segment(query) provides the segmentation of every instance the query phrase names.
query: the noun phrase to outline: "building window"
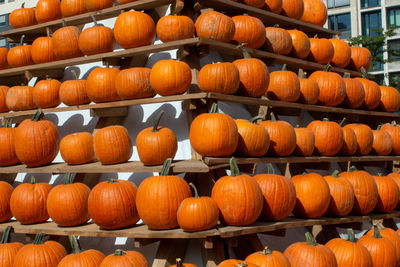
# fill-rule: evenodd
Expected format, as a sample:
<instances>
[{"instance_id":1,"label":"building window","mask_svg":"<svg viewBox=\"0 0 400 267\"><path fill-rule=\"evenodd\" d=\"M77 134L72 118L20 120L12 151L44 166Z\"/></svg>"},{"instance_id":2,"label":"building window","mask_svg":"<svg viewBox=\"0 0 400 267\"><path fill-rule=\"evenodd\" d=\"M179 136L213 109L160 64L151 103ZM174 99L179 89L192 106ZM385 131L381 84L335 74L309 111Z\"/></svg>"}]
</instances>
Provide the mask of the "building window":
<instances>
[{"instance_id":1,"label":"building window","mask_svg":"<svg viewBox=\"0 0 400 267\"><path fill-rule=\"evenodd\" d=\"M349 6L350 4L350 0L328 0L328 8L334 8L338 7Z\"/></svg>"},{"instance_id":2,"label":"building window","mask_svg":"<svg viewBox=\"0 0 400 267\"><path fill-rule=\"evenodd\" d=\"M387 10L387 13L388 25L395 25L400 27L400 5L399 7L391 8Z\"/></svg>"},{"instance_id":3,"label":"building window","mask_svg":"<svg viewBox=\"0 0 400 267\"><path fill-rule=\"evenodd\" d=\"M366 8L377 7L381 5L381 0L361 0L361 8Z\"/></svg>"},{"instance_id":4,"label":"building window","mask_svg":"<svg viewBox=\"0 0 400 267\"><path fill-rule=\"evenodd\" d=\"M5 31L11 29L11 26L9 24L9 14L3 14L5 15L0 15L0 32Z\"/></svg>"},{"instance_id":5,"label":"building window","mask_svg":"<svg viewBox=\"0 0 400 267\"><path fill-rule=\"evenodd\" d=\"M389 41L388 42L388 49L391 50L398 52L395 54L397 55L394 55L390 54L389 56L391 61L400 61L400 40L391 40Z\"/></svg>"},{"instance_id":6,"label":"building window","mask_svg":"<svg viewBox=\"0 0 400 267\"><path fill-rule=\"evenodd\" d=\"M341 32L340 39L347 39L351 37L351 18L350 13L346 13L344 14L332 15L328 17L328 25L329 29L339 31Z\"/></svg>"},{"instance_id":7,"label":"building window","mask_svg":"<svg viewBox=\"0 0 400 267\"><path fill-rule=\"evenodd\" d=\"M6 38L0 38L0 47L3 47L8 48L8 43Z\"/></svg>"},{"instance_id":8,"label":"building window","mask_svg":"<svg viewBox=\"0 0 400 267\"><path fill-rule=\"evenodd\" d=\"M362 34L368 36L376 36L379 34L375 31L382 28L381 13L381 11L376 11L374 12L362 13Z\"/></svg>"}]
</instances>

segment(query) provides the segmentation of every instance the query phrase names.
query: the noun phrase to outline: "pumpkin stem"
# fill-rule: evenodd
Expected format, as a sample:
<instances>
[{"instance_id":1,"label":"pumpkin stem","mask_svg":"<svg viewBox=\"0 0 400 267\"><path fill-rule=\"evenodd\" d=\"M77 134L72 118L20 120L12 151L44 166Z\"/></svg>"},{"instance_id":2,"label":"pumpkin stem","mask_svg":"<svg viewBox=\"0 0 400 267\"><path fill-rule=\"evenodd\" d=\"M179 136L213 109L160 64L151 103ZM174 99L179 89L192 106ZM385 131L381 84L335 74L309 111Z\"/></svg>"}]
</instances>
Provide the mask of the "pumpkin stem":
<instances>
[{"instance_id":1,"label":"pumpkin stem","mask_svg":"<svg viewBox=\"0 0 400 267\"><path fill-rule=\"evenodd\" d=\"M368 79L368 72L364 69L366 68L362 67L360 69L362 74L362 78L367 79Z\"/></svg>"},{"instance_id":2,"label":"pumpkin stem","mask_svg":"<svg viewBox=\"0 0 400 267\"><path fill-rule=\"evenodd\" d=\"M377 225L374 225L374 238L382 238L381 234L380 233L379 229Z\"/></svg>"},{"instance_id":3,"label":"pumpkin stem","mask_svg":"<svg viewBox=\"0 0 400 267\"><path fill-rule=\"evenodd\" d=\"M351 166L348 171L349 172L354 172L359 170L355 167L355 166Z\"/></svg>"},{"instance_id":4,"label":"pumpkin stem","mask_svg":"<svg viewBox=\"0 0 400 267\"><path fill-rule=\"evenodd\" d=\"M317 243L314 237L310 232L306 232L305 235L307 245L317 246Z\"/></svg>"},{"instance_id":5,"label":"pumpkin stem","mask_svg":"<svg viewBox=\"0 0 400 267\"><path fill-rule=\"evenodd\" d=\"M383 173L378 173L377 176L379 177L383 177Z\"/></svg>"},{"instance_id":6,"label":"pumpkin stem","mask_svg":"<svg viewBox=\"0 0 400 267\"><path fill-rule=\"evenodd\" d=\"M117 183L117 179L107 179L107 182L110 183Z\"/></svg>"},{"instance_id":7,"label":"pumpkin stem","mask_svg":"<svg viewBox=\"0 0 400 267\"><path fill-rule=\"evenodd\" d=\"M36 184L36 178L33 176L31 176L31 179L30 184Z\"/></svg>"},{"instance_id":8,"label":"pumpkin stem","mask_svg":"<svg viewBox=\"0 0 400 267\"><path fill-rule=\"evenodd\" d=\"M283 64L281 69L282 71L286 71L287 69L287 65L285 64Z\"/></svg>"},{"instance_id":9,"label":"pumpkin stem","mask_svg":"<svg viewBox=\"0 0 400 267\"><path fill-rule=\"evenodd\" d=\"M267 163L267 174L275 174L275 172L272 164L271 163Z\"/></svg>"},{"instance_id":10,"label":"pumpkin stem","mask_svg":"<svg viewBox=\"0 0 400 267\"><path fill-rule=\"evenodd\" d=\"M193 183L189 183L189 184L192 188L195 194L195 198L199 198L198 190L197 189Z\"/></svg>"},{"instance_id":11,"label":"pumpkin stem","mask_svg":"<svg viewBox=\"0 0 400 267\"><path fill-rule=\"evenodd\" d=\"M95 26L99 26L98 25L97 21L94 15L91 15L91 19L93 20Z\"/></svg>"},{"instance_id":12,"label":"pumpkin stem","mask_svg":"<svg viewBox=\"0 0 400 267\"><path fill-rule=\"evenodd\" d=\"M274 122L276 122L277 121L274 113L272 112L270 112L271 121Z\"/></svg>"},{"instance_id":13,"label":"pumpkin stem","mask_svg":"<svg viewBox=\"0 0 400 267\"><path fill-rule=\"evenodd\" d=\"M298 72L298 78L300 78L305 79L306 77L303 69L299 69Z\"/></svg>"},{"instance_id":14,"label":"pumpkin stem","mask_svg":"<svg viewBox=\"0 0 400 267\"><path fill-rule=\"evenodd\" d=\"M330 175L333 177L338 178L339 176L337 175L341 172L338 170L334 170L332 174Z\"/></svg>"},{"instance_id":15,"label":"pumpkin stem","mask_svg":"<svg viewBox=\"0 0 400 267\"><path fill-rule=\"evenodd\" d=\"M316 39L318 39L318 34L315 34L313 38Z\"/></svg>"},{"instance_id":16,"label":"pumpkin stem","mask_svg":"<svg viewBox=\"0 0 400 267\"><path fill-rule=\"evenodd\" d=\"M79 242L76 237L72 235L73 236L69 236L69 239L73 253L74 254L78 254L82 252Z\"/></svg>"},{"instance_id":17,"label":"pumpkin stem","mask_svg":"<svg viewBox=\"0 0 400 267\"><path fill-rule=\"evenodd\" d=\"M244 48L244 44L242 43L237 46L241 51L243 55L243 58L247 59L252 58L249 52Z\"/></svg>"},{"instance_id":18,"label":"pumpkin stem","mask_svg":"<svg viewBox=\"0 0 400 267\"><path fill-rule=\"evenodd\" d=\"M66 21L63 19L62 20L62 27L67 27Z\"/></svg>"},{"instance_id":19,"label":"pumpkin stem","mask_svg":"<svg viewBox=\"0 0 400 267\"><path fill-rule=\"evenodd\" d=\"M265 247L264 247L263 251L260 253L263 255L268 255L272 254L272 252L267 246Z\"/></svg>"},{"instance_id":20,"label":"pumpkin stem","mask_svg":"<svg viewBox=\"0 0 400 267\"><path fill-rule=\"evenodd\" d=\"M25 3L24 1L21 5L21 8L25 8Z\"/></svg>"},{"instance_id":21,"label":"pumpkin stem","mask_svg":"<svg viewBox=\"0 0 400 267\"><path fill-rule=\"evenodd\" d=\"M114 256L121 256L126 255L126 252L120 249L118 249L114 252Z\"/></svg>"},{"instance_id":22,"label":"pumpkin stem","mask_svg":"<svg viewBox=\"0 0 400 267\"><path fill-rule=\"evenodd\" d=\"M344 117L339 124L341 126L341 128L346 120L346 117Z\"/></svg>"},{"instance_id":23,"label":"pumpkin stem","mask_svg":"<svg viewBox=\"0 0 400 267\"><path fill-rule=\"evenodd\" d=\"M379 230L384 230L385 228L385 227L382 223L381 221L377 222L376 224Z\"/></svg>"},{"instance_id":24,"label":"pumpkin stem","mask_svg":"<svg viewBox=\"0 0 400 267\"><path fill-rule=\"evenodd\" d=\"M236 177L234 176L239 176L240 174L238 165L236 160L235 157L232 157L230 160L230 164L231 176Z\"/></svg>"},{"instance_id":25,"label":"pumpkin stem","mask_svg":"<svg viewBox=\"0 0 400 267\"><path fill-rule=\"evenodd\" d=\"M1 239L0 244L5 244L9 242L10 232L11 234L12 228L11 226L7 226L3 234Z\"/></svg>"},{"instance_id":26,"label":"pumpkin stem","mask_svg":"<svg viewBox=\"0 0 400 267\"><path fill-rule=\"evenodd\" d=\"M257 120L264 120L264 117L262 116L257 116L252 118L248 121L251 123L256 123Z\"/></svg>"},{"instance_id":27,"label":"pumpkin stem","mask_svg":"<svg viewBox=\"0 0 400 267\"><path fill-rule=\"evenodd\" d=\"M176 266L179 267L183 267L182 260L181 258L177 258L176 261Z\"/></svg>"},{"instance_id":28,"label":"pumpkin stem","mask_svg":"<svg viewBox=\"0 0 400 267\"><path fill-rule=\"evenodd\" d=\"M392 127L393 126L397 125L397 123L394 119L391 123Z\"/></svg>"},{"instance_id":29,"label":"pumpkin stem","mask_svg":"<svg viewBox=\"0 0 400 267\"><path fill-rule=\"evenodd\" d=\"M213 103L211 108L210 113L217 113L218 111L218 104L217 103Z\"/></svg>"},{"instance_id":30,"label":"pumpkin stem","mask_svg":"<svg viewBox=\"0 0 400 267\"><path fill-rule=\"evenodd\" d=\"M43 115L42 109L39 108L34 115L31 120L34 121L39 121L41 118L42 120L42 118L44 114Z\"/></svg>"},{"instance_id":31,"label":"pumpkin stem","mask_svg":"<svg viewBox=\"0 0 400 267\"><path fill-rule=\"evenodd\" d=\"M355 237L355 235L353 229L350 228L348 229L347 230L348 239L347 240L354 243L356 242Z\"/></svg>"},{"instance_id":32,"label":"pumpkin stem","mask_svg":"<svg viewBox=\"0 0 400 267\"><path fill-rule=\"evenodd\" d=\"M65 176L64 183L65 185L72 184L75 178L75 174L71 173L67 173Z\"/></svg>"},{"instance_id":33,"label":"pumpkin stem","mask_svg":"<svg viewBox=\"0 0 400 267\"><path fill-rule=\"evenodd\" d=\"M73 76L74 80L78 80L78 76L75 70L71 70L71 72Z\"/></svg>"},{"instance_id":34,"label":"pumpkin stem","mask_svg":"<svg viewBox=\"0 0 400 267\"><path fill-rule=\"evenodd\" d=\"M12 128L12 119L8 118L5 120L5 128Z\"/></svg>"},{"instance_id":35,"label":"pumpkin stem","mask_svg":"<svg viewBox=\"0 0 400 267\"><path fill-rule=\"evenodd\" d=\"M351 78L351 77L350 73L346 73L348 72L344 73L343 78Z\"/></svg>"},{"instance_id":36,"label":"pumpkin stem","mask_svg":"<svg viewBox=\"0 0 400 267\"><path fill-rule=\"evenodd\" d=\"M377 130L381 130L381 128L383 124L379 124L377 127Z\"/></svg>"},{"instance_id":37,"label":"pumpkin stem","mask_svg":"<svg viewBox=\"0 0 400 267\"><path fill-rule=\"evenodd\" d=\"M45 233L38 233L35 237L33 244L38 245L42 244L44 243Z\"/></svg>"},{"instance_id":38,"label":"pumpkin stem","mask_svg":"<svg viewBox=\"0 0 400 267\"><path fill-rule=\"evenodd\" d=\"M24 43L25 35L22 35L20 39L20 41L19 45L22 46Z\"/></svg>"},{"instance_id":39,"label":"pumpkin stem","mask_svg":"<svg viewBox=\"0 0 400 267\"><path fill-rule=\"evenodd\" d=\"M242 267L247 267L248 266L246 262L242 262L238 264L237 265L237 266Z\"/></svg>"},{"instance_id":40,"label":"pumpkin stem","mask_svg":"<svg viewBox=\"0 0 400 267\"><path fill-rule=\"evenodd\" d=\"M323 121L325 122L328 121L330 120L327 118L323 118L322 122Z\"/></svg>"},{"instance_id":41,"label":"pumpkin stem","mask_svg":"<svg viewBox=\"0 0 400 267\"><path fill-rule=\"evenodd\" d=\"M51 37L52 34L50 28L48 27L46 27L46 35L47 37Z\"/></svg>"},{"instance_id":42,"label":"pumpkin stem","mask_svg":"<svg viewBox=\"0 0 400 267\"><path fill-rule=\"evenodd\" d=\"M157 117L156 121L153 128L152 132L156 132L158 131L158 127L161 119L162 117L162 116L166 113L162 110Z\"/></svg>"},{"instance_id":43,"label":"pumpkin stem","mask_svg":"<svg viewBox=\"0 0 400 267\"><path fill-rule=\"evenodd\" d=\"M160 175L165 176L169 174L172 162L172 160L173 159L169 158L165 160L161 171L160 174Z\"/></svg>"},{"instance_id":44,"label":"pumpkin stem","mask_svg":"<svg viewBox=\"0 0 400 267\"><path fill-rule=\"evenodd\" d=\"M330 72L332 67L329 63L325 66L325 67L323 71L328 72Z\"/></svg>"}]
</instances>

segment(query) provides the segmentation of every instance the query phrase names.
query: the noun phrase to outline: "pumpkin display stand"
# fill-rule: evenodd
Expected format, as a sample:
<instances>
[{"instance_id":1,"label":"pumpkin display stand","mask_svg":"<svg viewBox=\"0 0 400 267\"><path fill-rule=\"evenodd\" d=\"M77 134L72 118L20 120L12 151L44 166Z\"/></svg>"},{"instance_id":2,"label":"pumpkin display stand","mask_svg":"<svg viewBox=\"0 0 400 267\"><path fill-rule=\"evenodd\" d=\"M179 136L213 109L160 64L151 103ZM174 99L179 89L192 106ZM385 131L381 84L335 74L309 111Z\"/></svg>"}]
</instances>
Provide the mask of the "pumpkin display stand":
<instances>
[{"instance_id":1,"label":"pumpkin display stand","mask_svg":"<svg viewBox=\"0 0 400 267\"><path fill-rule=\"evenodd\" d=\"M144 66L150 54L177 49L177 59L184 61L191 67L193 80L190 89L186 94L159 97L43 109L43 113L54 113L89 110L91 117L99 117L93 133L106 126L122 124L128 113L128 108L132 106L176 102L181 102L189 126L198 115L208 112L212 104L219 102L244 104L252 115L267 116L271 111L279 116L285 115L298 117L300 121L305 110L317 120L327 116L332 120L340 121L345 117L347 121L368 123L371 127L400 118L400 114L386 112L293 103L270 100L265 97L257 98L201 92L198 83L198 76L200 69L200 59L213 51L218 51L226 62L243 56L243 50L235 44L195 37L182 40L69 59L39 64L0 70L0 84L9 85L19 84L23 81L29 82L34 76L43 79L48 76L55 79L63 77L65 67L101 61L106 65L118 66L122 69ZM24 225L14 221L0 224L0 231L4 231L7 226L12 226L15 233L31 235L41 233L53 236L65 244L68 235L91 237L123 237L134 238L134 247L140 247L157 242L160 243L152 266L168 266L175 263L176 258L184 258L190 239L199 239L201 243L201 253L204 266L216 266L228 256L229 249L233 250L237 258L244 258L253 252L263 250L259 234L286 236L285 228L309 227L320 243L339 236L337 228L346 228L350 225L359 230L363 221L382 221L387 226L395 226L393 218L400 217L400 210L384 214L374 213L362 216L348 216L339 218L323 217L315 219L303 219L292 216L277 222L257 222L248 226L228 226L220 224L209 230L190 233L179 229L152 231L144 224L117 230L104 230L92 223L74 227L58 227L53 221L31 225ZM261 19L266 25L277 24L285 28L296 28L311 36L316 35L330 37L339 33L321 27L229 0L201 0L197 1L169 0L141 0L93 12L68 17L64 20L69 25L81 26L92 21L91 16L99 20L116 17L120 12L132 9L143 10L152 16L155 21L164 16L169 6L173 14L185 14L191 17L196 13L211 9L224 11L231 15L247 13ZM254 158L238 157L237 162L243 172L255 174L258 167L271 163L276 164L282 174L289 178L302 173L308 169L318 169L329 170L332 163L337 163L342 170L347 170L350 165L379 167L392 171L397 169L400 156L368 156L312 156L264 157ZM101 173L136 172L161 172L162 166L146 166L136 160L120 164L104 165L98 162L76 165L69 165L65 163L55 163L45 166L32 168L22 165L0 167L0 179L12 184L18 173L48 173L52 174L77 173L75 181L85 183L91 188L98 183ZM192 148L191 159L173 161L171 169L173 173L185 174L185 180L194 183L198 189L200 195L209 196L214 183L219 178L226 175L226 171L229 167L229 158L219 157L202 157ZM313 62L288 56L280 55L258 49L244 48L252 57L261 59L269 65L279 65L286 64L289 68L313 71L324 69L323 65ZM27 42L32 42L37 36L45 36L48 29L55 30L63 25L62 19L3 32L0 36L16 42L24 35ZM0 113L3 124L9 117L17 124L34 114L34 110ZM332 71L341 74L349 73L352 77L361 77L360 72L333 66Z\"/></svg>"}]
</instances>

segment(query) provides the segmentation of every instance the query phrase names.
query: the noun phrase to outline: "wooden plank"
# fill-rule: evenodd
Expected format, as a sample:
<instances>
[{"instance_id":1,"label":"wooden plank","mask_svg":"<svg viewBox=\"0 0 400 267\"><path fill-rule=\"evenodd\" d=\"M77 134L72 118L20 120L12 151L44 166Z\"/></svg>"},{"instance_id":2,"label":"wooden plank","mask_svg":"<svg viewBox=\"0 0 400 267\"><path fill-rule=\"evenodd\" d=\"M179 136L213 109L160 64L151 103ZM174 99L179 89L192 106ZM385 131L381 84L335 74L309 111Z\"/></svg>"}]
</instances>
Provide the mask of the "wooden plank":
<instances>
[{"instance_id":1,"label":"wooden plank","mask_svg":"<svg viewBox=\"0 0 400 267\"><path fill-rule=\"evenodd\" d=\"M300 157L291 156L287 157L271 157L249 158L236 158L239 165L240 164L267 163L313 163L317 164L321 162L344 162L348 161L355 162L371 162L388 161L392 161L399 160L400 156L334 156L330 157L320 156ZM204 162L208 165L215 165L224 164L224 165L229 163L230 158L222 158L204 157Z\"/></svg>"},{"instance_id":2,"label":"wooden plank","mask_svg":"<svg viewBox=\"0 0 400 267\"><path fill-rule=\"evenodd\" d=\"M79 165L69 165L65 163L54 163L46 166L31 168L29 168L24 165L20 165L5 167L0 167L0 174L23 173L69 173L67 172L76 173L106 173L129 172L160 172L162 168L162 165L154 166L144 166L142 162L134 161L124 163L112 165L103 165L99 162L97 162ZM195 160L184 160L172 162L172 173L182 173L186 172L195 173L204 173L209 172L208 166L201 161Z\"/></svg>"},{"instance_id":3,"label":"wooden plank","mask_svg":"<svg viewBox=\"0 0 400 267\"><path fill-rule=\"evenodd\" d=\"M247 5L239 3L229 0L199 0L198 2L204 7L209 7L218 10L229 12L235 12L241 14L246 13L250 15L254 16L260 19L267 25L272 26L279 23L279 26L286 28L295 28L304 31L312 36L318 34L321 36L327 36L340 35L341 32L332 30L315 25L291 18L277 14L264 10Z\"/></svg>"},{"instance_id":4,"label":"wooden plank","mask_svg":"<svg viewBox=\"0 0 400 267\"><path fill-rule=\"evenodd\" d=\"M202 266L209 267L217 267L219 263L225 260L225 254L224 245L223 241L219 238L218 237L214 237L213 239L212 237L212 243L213 245L211 249L207 244L207 240L201 240L201 249L203 264Z\"/></svg>"},{"instance_id":5,"label":"wooden plank","mask_svg":"<svg viewBox=\"0 0 400 267\"><path fill-rule=\"evenodd\" d=\"M167 267L172 265L176 263L176 259L179 258L183 259L185 255L186 250L188 246L189 240L171 240L167 239L167 240L163 239L165 240L161 240L160 244L153 262L152 267Z\"/></svg>"},{"instance_id":6,"label":"wooden plank","mask_svg":"<svg viewBox=\"0 0 400 267\"><path fill-rule=\"evenodd\" d=\"M333 224L335 225L339 224L356 222L369 221L378 219L382 219L395 218L400 216L400 211L396 211L391 213L385 214L371 214L364 216L351 216L339 218L331 218L323 217L315 219L302 219L291 217L287 218L282 221L278 222L257 222L252 225L248 226L239 227L235 226L228 226L219 228L220 237L224 238L251 234L271 231L279 229L302 227L308 226L319 225L329 225Z\"/></svg>"},{"instance_id":7,"label":"wooden plank","mask_svg":"<svg viewBox=\"0 0 400 267\"><path fill-rule=\"evenodd\" d=\"M126 11L131 9L138 10L146 10L151 9L165 5L172 4L175 0L139 0L133 2L122 5L118 5L113 7L101 10L64 18L68 26L76 25L80 25L92 22L91 16L94 15L97 20L101 20L110 18L118 16L122 11ZM5 31L0 34L3 37L7 37L16 42L19 42L19 39L22 34L26 35L27 39L34 39L31 37L35 37L40 35L45 36L46 34L46 27L48 27L53 31L61 27L62 27L62 20L60 19L40 24L22 28Z\"/></svg>"}]
</instances>

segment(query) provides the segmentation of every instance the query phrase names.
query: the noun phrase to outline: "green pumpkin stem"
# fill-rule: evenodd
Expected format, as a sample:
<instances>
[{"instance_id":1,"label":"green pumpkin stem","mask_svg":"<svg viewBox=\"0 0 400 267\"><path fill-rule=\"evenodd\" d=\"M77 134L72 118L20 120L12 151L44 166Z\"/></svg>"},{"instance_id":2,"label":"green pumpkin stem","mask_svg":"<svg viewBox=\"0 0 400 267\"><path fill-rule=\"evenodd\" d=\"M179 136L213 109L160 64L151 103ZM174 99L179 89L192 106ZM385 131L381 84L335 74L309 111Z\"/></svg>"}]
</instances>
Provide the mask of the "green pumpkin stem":
<instances>
[{"instance_id":1,"label":"green pumpkin stem","mask_svg":"<svg viewBox=\"0 0 400 267\"><path fill-rule=\"evenodd\" d=\"M278 121L276 119L276 118L275 114L272 112L270 112L271 121L274 122Z\"/></svg>"},{"instance_id":2,"label":"green pumpkin stem","mask_svg":"<svg viewBox=\"0 0 400 267\"><path fill-rule=\"evenodd\" d=\"M377 127L377 130L381 130L381 128L383 124L379 124Z\"/></svg>"},{"instance_id":3,"label":"green pumpkin stem","mask_svg":"<svg viewBox=\"0 0 400 267\"><path fill-rule=\"evenodd\" d=\"M344 73L343 78L351 78L351 77L350 73L346 73L348 72Z\"/></svg>"},{"instance_id":4,"label":"green pumpkin stem","mask_svg":"<svg viewBox=\"0 0 400 267\"><path fill-rule=\"evenodd\" d=\"M121 256L126 255L126 252L120 249L118 249L114 252L114 256Z\"/></svg>"},{"instance_id":5,"label":"green pumpkin stem","mask_svg":"<svg viewBox=\"0 0 400 267\"><path fill-rule=\"evenodd\" d=\"M332 174L330 175L333 177L338 178L339 176L337 175L341 172L338 170L334 170Z\"/></svg>"},{"instance_id":6,"label":"green pumpkin stem","mask_svg":"<svg viewBox=\"0 0 400 267\"><path fill-rule=\"evenodd\" d=\"M393 126L397 125L397 123L394 119L391 123L392 127Z\"/></svg>"},{"instance_id":7,"label":"green pumpkin stem","mask_svg":"<svg viewBox=\"0 0 400 267\"><path fill-rule=\"evenodd\" d=\"M154 125L153 128L152 132L158 132L158 128L160 121L162 117L162 116L166 113L162 110L157 117Z\"/></svg>"},{"instance_id":8,"label":"green pumpkin stem","mask_svg":"<svg viewBox=\"0 0 400 267\"><path fill-rule=\"evenodd\" d=\"M271 163L267 163L267 174L275 174L275 172L272 164Z\"/></svg>"},{"instance_id":9,"label":"green pumpkin stem","mask_svg":"<svg viewBox=\"0 0 400 267\"><path fill-rule=\"evenodd\" d=\"M107 182L110 183L117 183L117 179L107 179Z\"/></svg>"},{"instance_id":10,"label":"green pumpkin stem","mask_svg":"<svg viewBox=\"0 0 400 267\"><path fill-rule=\"evenodd\" d=\"M176 266L179 267L183 267L182 260L181 258L177 258L176 261Z\"/></svg>"},{"instance_id":11,"label":"green pumpkin stem","mask_svg":"<svg viewBox=\"0 0 400 267\"><path fill-rule=\"evenodd\" d=\"M9 242L10 235L13 228L11 226L7 226L3 234L1 239L0 244L5 244Z\"/></svg>"},{"instance_id":12,"label":"green pumpkin stem","mask_svg":"<svg viewBox=\"0 0 400 267\"><path fill-rule=\"evenodd\" d=\"M67 27L66 21L63 19L62 20L62 27Z\"/></svg>"},{"instance_id":13,"label":"green pumpkin stem","mask_svg":"<svg viewBox=\"0 0 400 267\"><path fill-rule=\"evenodd\" d=\"M91 15L91 18L95 26L98 26L98 23L94 15Z\"/></svg>"},{"instance_id":14,"label":"green pumpkin stem","mask_svg":"<svg viewBox=\"0 0 400 267\"><path fill-rule=\"evenodd\" d=\"M298 78L305 79L306 77L303 69L299 69L298 72Z\"/></svg>"},{"instance_id":15,"label":"green pumpkin stem","mask_svg":"<svg viewBox=\"0 0 400 267\"><path fill-rule=\"evenodd\" d=\"M46 35L47 37L51 37L52 35L52 33L49 27L46 27Z\"/></svg>"},{"instance_id":16,"label":"green pumpkin stem","mask_svg":"<svg viewBox=\"0 0 400 267\"><path fill-rule=\"evenodd\" d=\"M263 255L268 255L272 254L272 252L267 246L265 247L264 247L263 251L260 253Z\"/></svg>"},{"instance_id":17,"label":"green pumpkin stem","mask_svg":"<svg viewBox=\"0 0 400 267\"><path fill-rule=\"evenodd\" d=\"M44 115L42 109L39 108L34 115L31 120L34 121L40 121L38 120L42 119L43 115Z\"/></svg>"},{"instance_id":18,"label":"green pumpkin stem","mask_svg":"<svg viewBox=\"0 0 400 267\"><path fill-rule=\"evenodd\" d=\"M211 108L210 113L218 113L218 104L217 103L213 103Z\"/></svg>"},{"instance_id":19,"label":"green pumpkin stem","mask_svg":"<svg viewBox=\"0 0 400 267\"><path fill-rule=\"evenodd\" d=\"M354 172L359 170L355 167L355 166L351 166L348 171L349 172Z\"/></svg>"},{"instance_id":20,"label":"green pumpkin stem","mask_svg":"<svg viewBox=\"0 0 400 267\"><path fill-rule=\"evenodd\" d=\"M21 5L21 8L25 8L25 3L24 1Z\"/></svg>"},{"instance_id":21,"label":"green pumpkin stem","mask_svg":"<svg viewBox=\"0 0 400 267\"><path fill-rule=\"evenodd\" d=\"M332 67L329 63L324 67L324 70L322 71L329 72L330 72Z\"/></svg>"},{"instance_id":22,"label":"green pumpkin stem","mask_svg":"<svg viewBox=\"0 0 400 267\"><path fill-rule=\"evenodd\" d=\"M35 237L34 242L33 240L33 244L38 245L42 244L44 243L45 233L38 233Z\"/></svg>"},{"instance_id":23,"label":"green pumpkin stem","mask_svg":"<svg viewBox=\"0 0 400 267\"><path fill-rule=\"evenodd\" d=\"M196 198L200 198L199 197L198 191L196 187L193 183L189 183L189 186L192 187L193 190L195 195L194 197Z\"/></svg>"},{"instance_id":24,"label":"green pumpkin stem","mask_svg":"<svg viewBox=\"0 0 400 267\"><path fill-rule=\"evenodd\" d=\"M13 123L11 118L7 118L5 121L5 128L12 128L12 123Z\"/></svg>"},{"instance_id":25,"label":"green pumpkin stem","mask_svg":"<svg viewBox=\"0 0 400 267\"><path fill-rule=\"evenodd\" d=\"M169 158L165 160L161 170L160 175L165 176L169 174L172 162L172 160L173 159Z\"/></svg>"},{"instance_id":26,"label":"green pumpkin stem","mask_svg":"<svg viewBox=\"0 0 400 267\"><path fill-rule=\"evenodd\" d=\"M70 242L73 253L74 254L78 254L82 252L79 242L75 236L72 235L68 237Z\"/></svg>"},{"instance_id":27,"label":"green pumpkin stem","mask_svg":"<svg viewBox=\"0 0 400 267\"><path fill-rule=\"evenodd\" d=\"M340 126L342 127L345 121L347 120L345 116L340 122L339 125Z\"/></svg>"},{"instance_id":28,"label":"green pumpkin stem","mask_svg":"<svg viewBox=\"0 0 400 267\"><path fill-rule=\"evenodd\" d=\"M362 78L367 79L368 79L368 73L364 67L361 67L360 69L362 74Z\"/></svg>"},{"instance_id":29,"label":"green pumpkin stem","mask_svg":"<svg viewBox=\"0 0 400 267\"><path fill-rule=\"evenodd\" d=\"M236 265L239 267L247 267L248 266L246 262L242 262Z\"/></svg>"},{"instance_id":30,"label":"green pumpkin stem","mask_svg":"<svg viewBox=\"0 0 400 267\"><path fill-rule=\"evenodd\" d=\"M379 230L378 225L374 225L374 238L382 238L382 237Z\"/></svg>"},{"instance_id":31,"label":"green pumpkin stem","mask_svg":"<svg viewBox=\"0 0 400 267\"><path fill-rule=\"evenodd\" d=\"M354 243L356 242L355 235L353 229L349 228L348 230L347 228L347 233L348 237L347 240Z\"/></svg>"},{"instance_id":32,"label":"green pumpkin stem","mask_svg":"<svg viewBox=\"0 0 400 267\"><path fill-rule=\"evenodd\" d=\"M70 184L72 184L73 183L75 178L75 174L71 173L67 173L65 176L64 183L65 185Z\"/></svg>"},{"instance_id":33,"label":"green pumpkin stem","mask_svg":"<svg viewBox=\"0 0 400 267\"><path fill-rule=\"evenodd\" d=\"M22 46L24 43L25 35L22 35L20 39L20 41L19 45Z\"/></svg>"},{"instance_id":34,"label":"green pumpkin stem","mask_svg":"<svg viewBox=\"0 0 400 267\"><path fill-rule=\"evenodd\" d=\"M36 178L33 176L31 176L30 184L36 184Z\"/></svg>"},{"instance_id":35,"label":"green pumpkin stem","mask_svg":"<svg viewBox=\"0 0 400 267\"><path fill-rule=\"evenodd\" d=\"M287 65L285 64L283 64L281 70L282 71L286 71L287 69Z\"/></svg>"},{"instance_id":36,"label":"green pumpkin stem","mask_svg":"<svg viewBox=\"0 0 400 267\"><path fill-rule=\"evenodd\" d=\"M231 175L229 176L234 176L232 177L238 176L240 175L239 168L236 160L235 157L232 157L230 160L230 165Z\"/></svg>"},{"instance_id":37,"label":"green pumpkin stem","mask_svg":"<svg viewBox=\"0 0 400 267\"><path fill-rule=\"evenodd\" d=\"M314 237L310 232L306 232L305 235L307 245L317 246L317 243Z\"/></svg>"},{"instance_id":38,"label":"green pumpkin stem","mask_svg":"<svg viewBox=\"0 0 400 267\"><path fill-rule=\"evenodd\" d=\"M322 122L323 121L326 122L330 120L327 118L323 118Z\"/></svg>"},{"instance_id":39,"label":"green pumpkin stem","mask_svg":"<svg viewBox=\"0 0 400 267\"><path fill-rule=\"evenodd\" d=\"M257 120L264 120L264 117L262 116L256 116L252 118L248 121L251 123L256 123Z\"/></svg>"},{"instance_id":40,"label":"green pumpkin stem","mask_svg":"<svg viewBox=\"0 0 400 267\"><path fill-rule=\"evenodd\" d=\"M247 59L252 58L249 52L244 48L244 44L242 43L237 46L241 51L243 55L243 58Z\"/></svg>"},{"instance_id":41,"label":"green pumpkin stem","mask_svg":"<svg viewBox=\"0 0 400 267\"><path fill-rule=\"evenodd\" d=\"M377 176L379 177L383 177L383 173L378 173Z\"/></svg>"}]
</instances>

